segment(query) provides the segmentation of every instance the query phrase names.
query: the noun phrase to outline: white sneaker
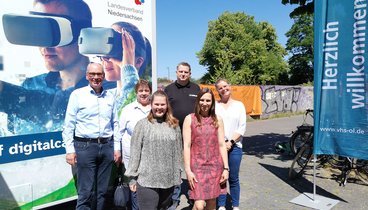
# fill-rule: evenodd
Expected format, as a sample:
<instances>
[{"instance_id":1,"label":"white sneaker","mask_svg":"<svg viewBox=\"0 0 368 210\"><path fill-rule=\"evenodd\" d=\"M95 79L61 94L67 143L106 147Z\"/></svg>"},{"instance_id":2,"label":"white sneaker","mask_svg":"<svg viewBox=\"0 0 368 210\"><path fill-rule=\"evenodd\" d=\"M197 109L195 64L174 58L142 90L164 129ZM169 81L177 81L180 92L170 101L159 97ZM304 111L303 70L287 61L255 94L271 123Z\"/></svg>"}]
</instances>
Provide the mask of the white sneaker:
<instances>
[{"instance_id":1,"label":"white sneaker","mask_svg":"<svg viewBox=\"0 0 368 210\"><path fill-rule=\"evenodd\" d=\"M227 209L223 206L222 206L217 209L219 210L225 210Z\"/></svg>"}]
</instances>

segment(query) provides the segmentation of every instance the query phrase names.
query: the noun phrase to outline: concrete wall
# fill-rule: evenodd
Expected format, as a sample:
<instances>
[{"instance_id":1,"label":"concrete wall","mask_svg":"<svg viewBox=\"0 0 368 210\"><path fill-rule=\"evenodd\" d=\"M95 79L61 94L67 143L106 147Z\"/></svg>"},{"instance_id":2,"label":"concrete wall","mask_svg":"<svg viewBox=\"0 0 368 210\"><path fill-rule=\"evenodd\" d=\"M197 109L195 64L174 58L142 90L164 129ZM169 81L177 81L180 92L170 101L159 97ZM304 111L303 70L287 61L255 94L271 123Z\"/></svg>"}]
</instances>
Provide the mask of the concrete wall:
<instances>
[{"instance_id":1,"label":"concrete wall","mask_svg":"<svg viewBox=\"0 0 368 210\"><path fill-rule=\"evenodd\" d=\"M291 112L302 112L308 109L313 109L313 87L307 86L283 86L275 85L273 86L267 85L265 86L260 86L262 95L261 94L262 106L262 118L266 118L273 114Z\"/></svg>"}]
</instances>

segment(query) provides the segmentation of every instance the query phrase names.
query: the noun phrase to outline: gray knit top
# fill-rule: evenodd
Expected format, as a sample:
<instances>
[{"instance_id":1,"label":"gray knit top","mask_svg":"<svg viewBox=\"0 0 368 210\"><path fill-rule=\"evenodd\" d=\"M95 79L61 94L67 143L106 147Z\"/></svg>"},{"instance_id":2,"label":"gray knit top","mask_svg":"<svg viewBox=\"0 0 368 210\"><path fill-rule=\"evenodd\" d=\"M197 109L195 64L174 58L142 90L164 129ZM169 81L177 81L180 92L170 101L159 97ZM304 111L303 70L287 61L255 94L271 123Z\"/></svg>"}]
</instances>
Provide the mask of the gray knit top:
<instances>
[{"instance_id":1,"label":"gray knit top","mask_svg":"<svg viewBox=\"0 0 368 210\"><path fill-rule=\"evenodd\" d=\"M127 176L132 178L138 182L138 184L144 187L166 189L181 183L181 173L183 164L182 147L182 139L179 125L175 128L171 127L165 122L160 123L155 120L152 124L146 117L136 124L131 140L130 162L125 174Z\"/></svg>"}]
</instances>

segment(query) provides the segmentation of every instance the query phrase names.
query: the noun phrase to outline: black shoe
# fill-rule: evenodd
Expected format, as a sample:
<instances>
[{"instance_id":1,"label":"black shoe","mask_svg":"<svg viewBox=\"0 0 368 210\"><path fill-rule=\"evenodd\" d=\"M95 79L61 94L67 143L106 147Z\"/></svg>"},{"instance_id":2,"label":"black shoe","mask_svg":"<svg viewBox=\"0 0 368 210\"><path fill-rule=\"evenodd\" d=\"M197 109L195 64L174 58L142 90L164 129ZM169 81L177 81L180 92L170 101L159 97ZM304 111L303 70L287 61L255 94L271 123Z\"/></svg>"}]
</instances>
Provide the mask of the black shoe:
<instances>
[{"instance_id":1,"label":"black shoe","mask_svg":"<svg viewBox=\"0 0 368 210\"><path fill-rule=\"evenodd\" d=\"M179 201L174 201L172 204L167 210L175 210L179 205Z\"/></svg>"}]
</instances>

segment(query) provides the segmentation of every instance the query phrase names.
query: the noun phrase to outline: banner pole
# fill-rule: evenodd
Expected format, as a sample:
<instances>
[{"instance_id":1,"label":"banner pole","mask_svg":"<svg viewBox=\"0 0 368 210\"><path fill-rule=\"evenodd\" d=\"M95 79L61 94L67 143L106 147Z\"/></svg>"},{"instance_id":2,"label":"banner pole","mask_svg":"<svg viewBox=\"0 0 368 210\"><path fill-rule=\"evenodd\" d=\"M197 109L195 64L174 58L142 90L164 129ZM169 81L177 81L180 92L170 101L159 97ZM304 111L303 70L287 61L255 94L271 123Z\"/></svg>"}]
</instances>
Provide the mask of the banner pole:
<instances>
[{"instance_id":1,"label":"banner pole","mask_svg":"<svg viewBox=\"0 0 368 210\"><path fill-rule=\"evenodd\" d=\"M316 154L313 154L314 157L313 160L314 158L313 163L313 195L312 200L315 201L316 191Z\"/></svg>"}]
</instances>

